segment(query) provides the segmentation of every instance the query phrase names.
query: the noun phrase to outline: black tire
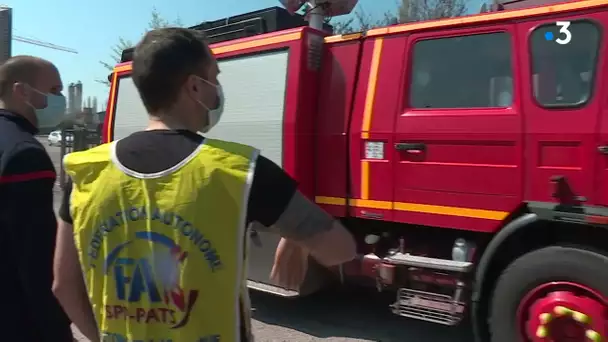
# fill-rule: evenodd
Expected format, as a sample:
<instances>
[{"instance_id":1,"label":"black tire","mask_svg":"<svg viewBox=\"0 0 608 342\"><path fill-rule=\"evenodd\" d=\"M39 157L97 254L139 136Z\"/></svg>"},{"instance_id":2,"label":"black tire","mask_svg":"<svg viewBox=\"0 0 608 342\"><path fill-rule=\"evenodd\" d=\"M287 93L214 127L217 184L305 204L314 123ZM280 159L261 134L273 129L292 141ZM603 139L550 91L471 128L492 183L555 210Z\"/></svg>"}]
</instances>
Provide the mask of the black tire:
<instances>
[{"instance_id":1,"label":"black tire","mask_svg":"<svg viewBox=\"0 0 608 342\"><path fill-rule=\"evenodd\" d=\"M526 254L517 259L509 265L499 278L492 296L490 314L488 321L493 342L512 342L521 341L518 330L517 313L518 306L529 291L542 284L553 281L575 282L590 288L604 296L608 296L608 257L597 253L582 249L567 247L552 246L540 249Z\"/></svg>"}]
</instances>

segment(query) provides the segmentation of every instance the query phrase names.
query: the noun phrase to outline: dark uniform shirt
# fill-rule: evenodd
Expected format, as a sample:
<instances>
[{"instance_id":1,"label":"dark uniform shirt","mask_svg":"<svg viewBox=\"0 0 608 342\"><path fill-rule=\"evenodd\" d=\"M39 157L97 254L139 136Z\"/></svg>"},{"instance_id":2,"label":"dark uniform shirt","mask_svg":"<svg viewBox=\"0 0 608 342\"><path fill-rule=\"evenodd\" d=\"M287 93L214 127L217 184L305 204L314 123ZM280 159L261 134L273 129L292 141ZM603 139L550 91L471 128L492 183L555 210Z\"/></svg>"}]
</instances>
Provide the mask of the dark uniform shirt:
<instances>
[{"instance_id":1,"label":"dark uniform shirt","mask_svg":"<svg viewBox=\"0 0 608 342\"><path fill-rule=\"evenodd\" d=\"M56 176L52 162L44 148L34 137L38 130L23 117L0 109L0 242L2 246L0 250L0 294L3 298L0 313L0 340L5 341L73 341L69 321L52 292L53 272L53 260L57 226L53 206L53 188Z\"/></svg>"}]
</instances>

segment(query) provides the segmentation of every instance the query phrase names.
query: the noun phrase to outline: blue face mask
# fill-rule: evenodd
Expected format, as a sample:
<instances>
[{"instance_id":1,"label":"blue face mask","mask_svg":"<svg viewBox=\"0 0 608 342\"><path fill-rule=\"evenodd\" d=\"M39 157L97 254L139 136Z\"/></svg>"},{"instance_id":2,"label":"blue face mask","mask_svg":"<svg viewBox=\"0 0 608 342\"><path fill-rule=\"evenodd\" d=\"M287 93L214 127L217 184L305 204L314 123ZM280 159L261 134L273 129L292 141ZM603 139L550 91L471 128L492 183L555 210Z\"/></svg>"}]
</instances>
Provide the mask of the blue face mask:
<instances>
[{"instance_id":1,"label":"blue face mask","mask_svg":"<svg viewBox=\"0 0 608 342\"><path fill-rule=\"evenodd\" d=\"M65 118L65 114L67 106L65 97L61 95L50 94L46 94L32 87L29 88L42 96L46 97L46 101L47 105L43 108L37 108L28 101L28 105L34 109L38 123L38 126L45 127L54 127L60 124Z\"/></svg>"}]
</instances>

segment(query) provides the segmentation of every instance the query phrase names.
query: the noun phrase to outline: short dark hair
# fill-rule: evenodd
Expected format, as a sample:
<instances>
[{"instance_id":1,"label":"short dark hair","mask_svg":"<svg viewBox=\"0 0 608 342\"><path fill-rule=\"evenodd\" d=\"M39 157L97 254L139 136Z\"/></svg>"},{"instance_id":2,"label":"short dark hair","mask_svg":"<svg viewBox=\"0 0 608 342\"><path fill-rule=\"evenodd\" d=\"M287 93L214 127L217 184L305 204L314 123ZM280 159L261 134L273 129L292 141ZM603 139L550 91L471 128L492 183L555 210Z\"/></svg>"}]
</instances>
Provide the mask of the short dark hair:
<instances>
[{"instance_id":1,"label":"short dark hair","mask_svg":"<svg viewBox=\"0 0 608 342\"><path fill-rule=\"evenodd\" d=\"M35 86L40 71L43 65L48 62L38 57L22 55L23 56L15 56L10 58L1 65L0 66L0 98L5 97L11 93L13 84L17 82L21 82L29 84L31 86Z\"/></svg>"},{"instance_id":2,"label":"short dark hair","mask_svg":"<svg viewBox=\"0 0 608 342\"><path fill-rule=\"evenodd\" d=\"M202 69L211 59L211 53L202 32L190 29L178 28L163 28L148 31L141 41L136 45L133 57L132 68L132 78L138 90L143 103L149 113L153 113L160 110L169 108L175 103L181 87L191 74L200 74Z\"/></svg>"}]
</instances>

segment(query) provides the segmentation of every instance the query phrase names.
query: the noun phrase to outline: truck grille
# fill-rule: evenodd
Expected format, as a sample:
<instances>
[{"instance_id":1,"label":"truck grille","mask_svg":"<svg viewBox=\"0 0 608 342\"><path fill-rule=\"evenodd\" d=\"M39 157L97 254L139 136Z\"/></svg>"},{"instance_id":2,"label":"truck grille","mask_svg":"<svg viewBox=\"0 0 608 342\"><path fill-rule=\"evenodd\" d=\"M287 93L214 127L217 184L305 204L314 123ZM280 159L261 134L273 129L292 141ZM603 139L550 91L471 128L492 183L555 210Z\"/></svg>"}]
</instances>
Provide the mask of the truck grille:
<instances>
[{"instance_id":1,"label":"truck grille","mask_svg":"<svg viewBox=\"0 0 608 342\"><path fill-rule=\"evenodd\" d=\"M439 294L403 288L397 291L397 301L392 305L392 309L395 314L405 317L417 319L440 324L451 326L458 324L463 319L465 308L465 303L456 300L449 295Z\"/></svg>"}]
</instances>

